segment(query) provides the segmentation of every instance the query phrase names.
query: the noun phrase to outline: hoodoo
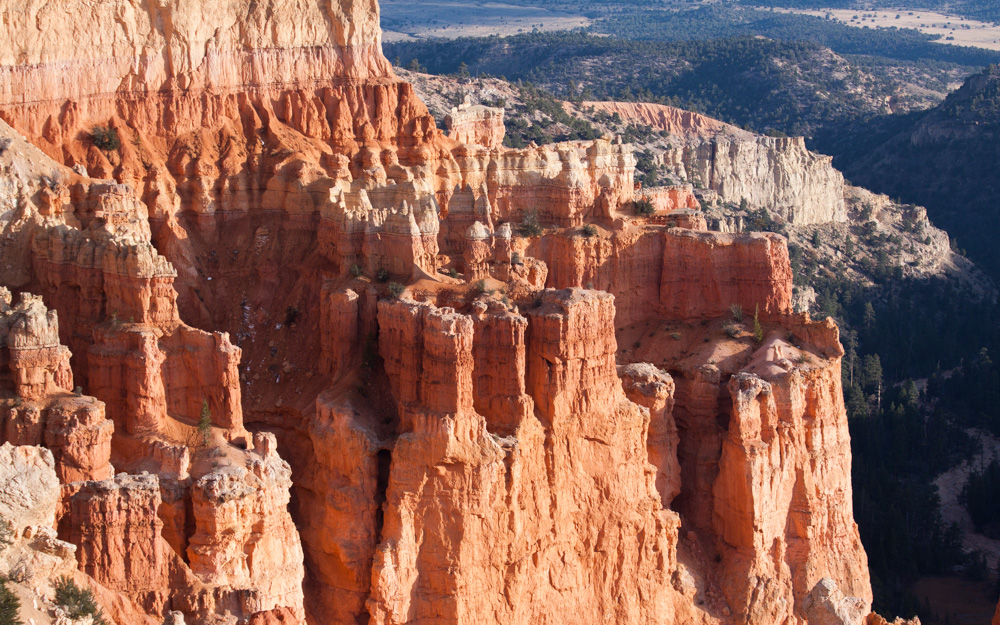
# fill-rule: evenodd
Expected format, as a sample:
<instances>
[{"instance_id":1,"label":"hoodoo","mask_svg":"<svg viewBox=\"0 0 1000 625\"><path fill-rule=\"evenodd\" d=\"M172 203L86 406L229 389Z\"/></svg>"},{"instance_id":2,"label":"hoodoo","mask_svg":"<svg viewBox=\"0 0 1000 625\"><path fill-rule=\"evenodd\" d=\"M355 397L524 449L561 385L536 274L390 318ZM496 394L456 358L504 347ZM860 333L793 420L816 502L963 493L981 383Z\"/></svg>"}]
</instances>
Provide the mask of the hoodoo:
<instances>
[{"instance_id":1,"label":"hoodoo","mask_svg":"<svg viewBox=\"0 0 1000 625\"><path fill-rule=\"evenodd\" d=\"M478 109L456 109L448 137L383 56L375 0L0 2L6 21L0 44L0 282L1 441L3 454L43 459L62 487L34 526L50 524L109 619L116 622L421 624L528 623L861 624L872 602L866 557L853 519L849 438L841 388L838 328L792 311L792 276L786 241L778 235L708 233L694 203L646 214L635 210L633 149L616 138L510 150L502 146L502 116ZM0 574L38 546L22 536L0 560ZM38 568L24 583L44 594L53 569ZM753 151L733 148L731 158L751 158Z\"/></svg>"}]
</instances>

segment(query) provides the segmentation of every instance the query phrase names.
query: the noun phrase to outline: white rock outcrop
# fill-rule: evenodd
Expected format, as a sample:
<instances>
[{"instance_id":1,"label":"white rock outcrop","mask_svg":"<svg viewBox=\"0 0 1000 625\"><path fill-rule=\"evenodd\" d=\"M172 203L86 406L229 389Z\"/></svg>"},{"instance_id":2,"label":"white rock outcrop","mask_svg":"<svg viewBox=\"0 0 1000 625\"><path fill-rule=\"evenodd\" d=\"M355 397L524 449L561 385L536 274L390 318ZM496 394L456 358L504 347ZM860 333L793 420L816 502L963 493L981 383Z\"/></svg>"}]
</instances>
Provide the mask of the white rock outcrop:
<instances>
[{"instance_id":1,"label":"white rock outcrop","mask_svg":"<svg viewBox=\"0 0 1000 625\"><path fill-rule=\"evenodd\" d=\"M804 225L847 221L847 212L844 197L844 176L832 166L832 158L809 152L802 137L775 137L754 136L747 138L718 137L698 142L690 142L666 151L663 156L668 175L687 180L716 191L724 201L738 203L745 199L751 208L765 207L774 215L793 225Z\"/></svg>"},{"instance_id":2,"label":"white rock outcrop","mask_svg":"<svg viewBox=\"0 0 1000 625\"><path fill-rule=\"evenodd\" d=\"M34 535L39 528L50 528L54 525L60 494L60 485L55 470L55 464L52 452L46 448L31 446L15 446L5 442L0 448L0 517L10 523L15 536L25 536L25 530Z\"/></svg>"}]
</instances>

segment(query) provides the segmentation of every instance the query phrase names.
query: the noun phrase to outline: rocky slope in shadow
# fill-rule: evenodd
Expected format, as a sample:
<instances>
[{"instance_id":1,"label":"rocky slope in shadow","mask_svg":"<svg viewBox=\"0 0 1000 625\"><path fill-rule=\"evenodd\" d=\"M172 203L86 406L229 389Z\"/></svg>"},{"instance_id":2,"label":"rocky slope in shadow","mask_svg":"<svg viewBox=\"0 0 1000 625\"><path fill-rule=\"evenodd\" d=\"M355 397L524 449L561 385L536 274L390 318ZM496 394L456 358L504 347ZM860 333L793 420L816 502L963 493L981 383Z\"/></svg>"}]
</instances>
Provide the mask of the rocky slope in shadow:
<instances>
[{"instance_id":1,"label":"rocky slope in shadow","mask_svg":"<svg viewBox=\"0 0 1000 625\"><path fill-rule=\"evenodd\" d=\"M837 156L836 164L854 181L879 192L926 205L934 221L944 227L982 268L995 278L1000 262L993 242L996 234L989 226L995 220L996 172L1000 157L997 147L997 112L1000 105L1000 74L994 66L967 79L964 85L936 107L926 111L904 115L877 118L871 122L837 130L817 137L816 141L825 150Z\"/></svg>"}]
</instances>

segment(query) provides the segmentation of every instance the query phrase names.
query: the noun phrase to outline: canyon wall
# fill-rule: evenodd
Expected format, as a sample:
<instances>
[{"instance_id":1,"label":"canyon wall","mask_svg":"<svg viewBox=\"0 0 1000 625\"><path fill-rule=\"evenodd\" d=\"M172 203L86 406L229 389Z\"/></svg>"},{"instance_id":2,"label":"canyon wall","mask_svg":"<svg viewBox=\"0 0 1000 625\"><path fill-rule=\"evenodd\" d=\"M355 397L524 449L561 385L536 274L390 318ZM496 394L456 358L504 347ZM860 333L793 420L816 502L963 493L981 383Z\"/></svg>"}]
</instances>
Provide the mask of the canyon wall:
<instances>
[{"instance_id":1,"label":"canyon wall","mask_svg":"<svg viewBox=\"0 0 1000 625\"><path fill-rule=\"evenodd\" d=\"M526 254L543 260L549 268L547 285L556 288L583 287L600 289L616 295L617 321L625 325L646 320L654 313L664 320L689 321L726 316L734 305L767 319L779 318L791 311L792 277L786 241L782 237L768 233L729 234L649 226L614 232L610 237L554 236L531 242L525 248Z\"/></svg>"},{"instance_id":2,"label":"canyon wall","mask_svg":"<svg viewBox=\"0 0 1000 625\"><path fill-rule=\"evenodd\" d=\"M663 155L667 171L677 176L716 191L723 200L739 203L744 199L753 207L763 207L794 226L847 220L843 175L832 166L832 157L816 155L808 150L802 137L756 137L750 140L717 139L675 149Z\"/></svg>"},{"instance_id":3,"label":"canyon wall","mask_svg":"<svg viewBox=\"0 0 1000 625\"><path fill-rule=\"evenodd\" d=\"M397 80L381 53L375 1L274 0L203 6L187 1L2 6L11 17L0 50L0 221L6 231L0 254L0 432L6 442L50 447L59 501L43 519L116 624L184 619L187 623L570 623L585 615L613 623L860 623L871 604L870 582L851 507L849 444L839 378L841 350L835 325L792 314L788 244L778 235L708 233L687 188L666 198L687 216L636 216L633 148L609 139L506 150L496 118L460 119L453 138L442 134L410 86ZM775 159L750 149L725 176L798 207L804 197L774 168L746 181L749 159ZM730 318L740 307L749 316L735 332Z\"/></svg>"},{"instance_id":4,"label":"canyon wall","mask_svg":"<svg viewBox=\"0 0 1000 625\"><path fill-rule=\"evenodd\" d=\"M847 221L847 210L844 198L845 188L843 175L832 167L832 158L812 153L806 147L803 137L770 137L760 136L708 117L668 106L642 103L584 102L581 107L617 114L627 121L670 133L671 139L657 159L666 176L692 183L699 187L716 191L724 201L739 204L744 200L753 208L765 208L793 226Z\"/></svg>"},{"instance_id":5,"label":"canyon wall","mask_svg":"<svg viewBox=\"0 0 1000 625\"><path fill-rule=\"evenodd\" d=\"M461 143L469 143L491 148L497 148L503 145L503 140L505 135L504 118L504 109L475 105L466 102L462 105L453 108L445 118L445 122L450 137Z\"/></svg>"},{"instance_id":6,"label":"canyon wall","mask_svg":"<svg viewBox=\"0 0 1000 625\"><path fill-rule=\"evenodd\" d=\"M223 616L238 618L278 609L303 619L302 558L298 533L287 510L291 483L288 465L274 454L275 441L266 434L250 435L244 427L237 365L241 354L225 333L210 333L187 326L179 319L174 267L152 246L146 208L129 187L89 179L59 167L3 124L7 183L18 190L17 210L6 224L18 246L24 245L26 267L10 267L10 287L26 285L43 296L21 289L16 299L6 287L0 288L0 420L4 441L20 445L44 445L50 450L61 489L58 520L47 523L54 536L74 546L75 560L116 622L141 622L179 610L200 622Z\"/></svg>"}]
</instances>

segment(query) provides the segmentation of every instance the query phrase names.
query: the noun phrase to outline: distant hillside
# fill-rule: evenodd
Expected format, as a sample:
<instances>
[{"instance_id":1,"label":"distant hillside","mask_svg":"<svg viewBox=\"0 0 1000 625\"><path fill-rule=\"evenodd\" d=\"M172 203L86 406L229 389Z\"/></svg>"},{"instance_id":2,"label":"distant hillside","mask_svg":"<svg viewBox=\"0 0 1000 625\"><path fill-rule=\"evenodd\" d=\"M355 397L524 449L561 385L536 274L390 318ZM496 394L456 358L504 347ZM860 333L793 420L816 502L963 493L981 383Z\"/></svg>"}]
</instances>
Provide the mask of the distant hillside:
<instances>
[{"instance_id":1,"label":"distant hillside","mask_svg":"<svg viewBox=\"0 0 1000 625\"><path fill-rule=\"evenodd\" d=\"M817 137L819 148L836 155L835 164L854 182L884 193L926 206L932 219L949 232L974 260L995 277L1000 274L1000 184L1000 68L993 66L971 78L938 106L928 111L880 119Z\"/></svg>"},{"instance_id":2,"label":"distant hillside","mask_svg":"<svg viewBox=\"0 0 1000 625\"><path fill-rule=\"evenodd\" d=\"M845 57L817 43L772 40L748 35L723 39L683 41L635 41L577 33L526 34L507 38L477 38L385 44L386 54L404 67L420 67L431 73L505 76L509 80L531 82L566 100L604 100L654 102L693 110L760 132L812 135L820 126L931 106L942 100L952 85L977 69L953 64Z\"/></svg>"},{"instance_id":3,"label":"distant hillside","mask_svg":"<svg viewBox=\"0 0 1000 625\"><path fill-rule=\"evenodd\" d=\"M870 9L875 8L918 9L942 11L986 21L1000 21L1000 4L994 1L988 0L909 0L903 2L897 0L739 0L741 4L756 6L764 6L817 9L832 8L847 8Z\"/></svg>"},{"instance_id":4,"label":"distant hillside","mask_svg":"<svg viewBox=\"0 0 1000 625\"><path fill-rule=\"evenodd\" d=\"M1000 60L1000 53L978 48L940 45L935 36L910 28L881 28L857 27L816 16L777 12L722 3L704 6L693 10L623 10L595 22L594 31L628 39L672 41L721 38L751 34L781 41L803 41L823 45L842 55L864 55L911 62L946 62L982 66Z\"/></svg>"}]
</instances>

